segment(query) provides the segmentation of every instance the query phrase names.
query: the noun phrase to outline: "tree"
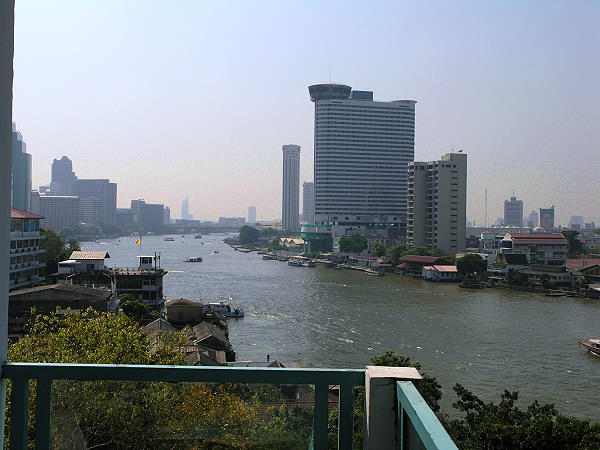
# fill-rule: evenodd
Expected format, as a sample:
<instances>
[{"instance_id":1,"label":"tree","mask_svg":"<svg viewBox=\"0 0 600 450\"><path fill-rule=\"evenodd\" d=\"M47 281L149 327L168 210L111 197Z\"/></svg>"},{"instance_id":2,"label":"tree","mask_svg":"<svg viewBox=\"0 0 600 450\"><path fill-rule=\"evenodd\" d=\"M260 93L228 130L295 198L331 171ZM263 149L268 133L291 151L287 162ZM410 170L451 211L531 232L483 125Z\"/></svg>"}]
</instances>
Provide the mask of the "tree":
<instances>
[{"instance_id":1,"label":"tree","mask_svg":"<svg viewBox=\"0 0 600 450\"><path fill-rule=\"evenodd\" d=\"M479 278L487 269L487 261L477 254L466 254L466 255L458 259L456 263L458 272L465 277L470 277Z\"/></svg>"},{"instance_id":2,"label":"tree","mask_svg":"<svg viewBox=\"0 0 600 450\"><path fill-rule=\"evenodd\" d=\"M363 235L357 234L352 235L344 236L339 240L339 247L341 252L350 253L360 253L365 250L368 246L368 241Z\"/></svg>"},{"instance_id":3,"label":"tree","mask_svg":"<svg viewBox=\"0 0 600 450\"><path fill-rule=\"evenodd\" d=\"M465 415L463 418L449 421L447 425L451 436L460 449L488 449L492 450L527 449L600 449L600 423L592 424L588 421L560 415L552 404L541 405L536 401L523 411L516 406L518 392L504 391L498 404L484 402L458 383L454 388L459 399L452 406Z\"/></svg>"},{"instance_id":4,"label":"tree","mask_svg":"<svg viewBox=\"0 0 600 450\"><path fill-rule=\"evenodd\" d=\"M240 228L239 237L240 243L247 244L257 242L259 237L260 233L256 228L246 225L245 225Z\"/></svg>"},{"instance_id":5,"label":"tree","mask_svg":"<svg viewBox=\"0 0 600 450\"><path fill-rule=\"evenodd\" d=\"M145 304L141 300L130 294L122 294L119 299L119 305L122 312L133 320L139 323L147 322L149 320L153 320L159 317L159 312L155 309Z\"/></svg>"},{"instance_id":6,"label":"tree","mask_svg":"<svg viewBox=\"0 0 600 450\"><path fill-rule=\"evenodd\" d=\"M373 249L375 256L381 257L385 255L386 253L386 248L384 244L380 242L376 242L373 248Z\"/></svg>"},{"instance_id":7,"label":"tree","mask_svg":"<svg viewBox=\"0 0 600 450\"><path fill-rule=\"evenodd\" d=\"M579 234L579 232L575 230L567 230L562 232L562 234L568 242L569 250L569 256L574 257L587 253L585 248L581 242L577 237Z\"/></svg>"},{"instance_id":8,"label":"tree","mask_svg":"<svg viewBox=\"0 0 600 450\"><path fill-rule=\"evenodd\" d=\"M41 262L45 264L44 271L44 275L58 272L58 261L68 259L73 251L81 250L80 244L77 240L70 238L65 241L61 236L51 229L41 231L42 237L40 246L43 251L40 257Z\"/></svg>"}]
</instances>

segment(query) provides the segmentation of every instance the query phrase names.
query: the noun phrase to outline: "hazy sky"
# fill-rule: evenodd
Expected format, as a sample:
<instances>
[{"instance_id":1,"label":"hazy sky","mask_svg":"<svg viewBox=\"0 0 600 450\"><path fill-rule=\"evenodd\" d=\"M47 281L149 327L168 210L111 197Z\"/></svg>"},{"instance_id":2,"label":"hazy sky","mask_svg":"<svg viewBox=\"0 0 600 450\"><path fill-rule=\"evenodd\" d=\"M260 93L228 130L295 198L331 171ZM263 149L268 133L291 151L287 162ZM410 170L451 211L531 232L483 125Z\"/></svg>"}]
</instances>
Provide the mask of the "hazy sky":
<instances>
[{"instance_id":1,"label":"hazy sky","mask_svg":"<svg viewBox=\"0 0 600 450\"><path fill-rule=\"evenodd\" d=\"M118 183L118 206L128 206L132 197L171 206L172 216L180 217L181 200L189 193L191 211L196 218L213 219L221 215L246 215L247 206L256 205L259 220L281 216L281 144L301 144L301 179L312 180L314 110L306 86L331 79L374 92L376 100L417 99L415 159L432 160L454 147L469 153L468 216L484 222L484 191L487 187L489 223L502 214L503 201L514 188L526 211L553 203L557 208L557 223L565 224L573 213L600 223L600 1L444 1L436 2L364 1L240 1L16 0L14 119L33 156L34 187L49 182L51 159L68 154L79 178L108 178Z\"/></svg>"}]
</instances>

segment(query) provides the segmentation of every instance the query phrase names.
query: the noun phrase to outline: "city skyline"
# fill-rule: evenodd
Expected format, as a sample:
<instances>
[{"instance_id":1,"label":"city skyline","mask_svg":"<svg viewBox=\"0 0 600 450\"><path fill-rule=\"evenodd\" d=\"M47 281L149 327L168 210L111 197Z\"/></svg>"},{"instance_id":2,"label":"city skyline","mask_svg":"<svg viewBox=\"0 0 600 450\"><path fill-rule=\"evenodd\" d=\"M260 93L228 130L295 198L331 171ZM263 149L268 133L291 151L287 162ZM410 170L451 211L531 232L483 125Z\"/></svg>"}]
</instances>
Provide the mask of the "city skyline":
<instances>
[{"instance_id":1,"label":"city skyline","mask_svg":"<svg viewBox=\"0 0 600 450\"><path fill-rule=\"evenodd\" d=\"M600 207L590 200L588 193L600 191L595 169L600 163L597 103L600 93L595 83L600 63L590 56L600 51L599 31L594 26L600 6L588 3L529 5L513 2L501 5L432 4L360 6L339 11L335 4L325 5L311 36L284 33L291 23L304 23L312 8L278 3L277 20L269 13L268 3L250 6L242 3L169 6L165 1L150 9L111 1L98 4L19 2L16 7L14 119L33 157L33 187L48 183L51 160L67 153L77 164L79 177L106 177L119 184L118 206L127 207L130 200L141 197L175 207L187 191L194 198L192 214L201 219L243 215L247 204L256 204L261 220L279 217L281 176L277 151L284 142L295 142L305 149L301 158L301 180L312 181L313 125L312 105L306 101L306 86L332 78L360 89L373 88L377 99L410 98L418 102L414 160L430 160L453 149L470 153L467 215L481 224L484 218L484 191L488 189L488 218L500 216L507 189L516 189L527 210L556 205L556 224L567 225L571 215L583 215L587 221L600 221ZM224 26L230 31L227 41L213 42ZM107 36L103 25L110 17L114 30ZM461 71L443 70L461 60ZM34 68L40 65L49 68L42 78ZM405 25L401 28L390 26L401 16ZM361 25L361 35L352 32L354 23ZM278 68L293 65L296 69L286 73ZM317 46L324 46L324 52L313 52ZM402 55L397 62L389 54ZM47 38L40 44L39 32ZM155 183L145 183L150 174ZM164 24L164 33L155 31Z\"/></svg>"}]
</instances>

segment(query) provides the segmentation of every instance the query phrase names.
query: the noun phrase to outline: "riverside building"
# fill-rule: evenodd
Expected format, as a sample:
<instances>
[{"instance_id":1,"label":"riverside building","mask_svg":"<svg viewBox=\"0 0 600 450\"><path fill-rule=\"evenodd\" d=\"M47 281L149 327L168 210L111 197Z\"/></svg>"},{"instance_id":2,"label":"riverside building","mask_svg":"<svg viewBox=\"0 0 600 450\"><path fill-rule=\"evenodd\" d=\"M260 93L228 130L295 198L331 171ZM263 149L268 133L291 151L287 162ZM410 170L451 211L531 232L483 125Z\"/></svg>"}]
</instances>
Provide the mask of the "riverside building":
<instances>
[{"instance_id":1,"label":"riverside building","mask_svg":"<svg viewBox=\"0 0 600 450\"><path fill-rule=\"evenodd\" d=\"M408 212L407 239L410 245L419 246L424 246L442 251L448 254L454 254L465 247L466 215L467 155L460 153L450 153L441 156L440 161L416 162L410 164L408 170Z\"/></svg>"},{"instance_id":2,"label":"riverside building","mask_svg":"<svg viewBox=\"0 0 600 450\"><path fill-rule=\"evenodd\" d=\"M373 91L357 91L346 85L329 83L309 86L310 98L315 104L314 158L315 224L332 228L334 238L347 234L360 233L371 239L383 240L389 244L404 236L406 223L407 165L414 160L415 100L373 101Z\"/></svg>"},{"instance_id":3,"label":"riverside building","mask_svg":"<svg viewBox=\"0 0 600 450\"><path fill-rule=\"evenodd\" d=\"M291 144L282 146L283 156L283 181L282 204L282 226L283 230L295 232L300 231L299 214L299 189L300 167L300 146Z\"/></svg>"}]
</instances>

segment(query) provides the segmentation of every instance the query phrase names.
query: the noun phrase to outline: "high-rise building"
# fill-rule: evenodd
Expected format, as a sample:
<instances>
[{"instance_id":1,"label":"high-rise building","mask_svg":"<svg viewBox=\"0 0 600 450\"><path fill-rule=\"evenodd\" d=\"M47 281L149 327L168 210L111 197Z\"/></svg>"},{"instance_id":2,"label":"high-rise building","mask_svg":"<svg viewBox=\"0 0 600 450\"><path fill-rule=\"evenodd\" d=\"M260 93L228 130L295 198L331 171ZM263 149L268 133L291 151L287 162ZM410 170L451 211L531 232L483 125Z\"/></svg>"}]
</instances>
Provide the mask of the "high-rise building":
<instances>
[{"instance_id":1,"label":"high-rise building","mask_svg":"<svg viewBox=\"0 0 600 450\"><path fill-rule=\"evenodd\" d=\"M144 200L140 199L131 201L131 214L133 223L139 226L145 231L154 231L161 230L164 226L165 217L164 206L163 204L154 204L146 203Z\"/></svg>"},{"instance_id":2,"label":"high-rise building","mask_svg":"<svg viewBox=\"0 0 600 450\"><path fill-rule=\"evenodd\" d=\"M350 86L329 83L309 86L310 99L315 103L314 164L315 204L315 224L333 225L334 233L351 229L367 234L376 229L391 237L403 236L406 223L407 167L414 159L415 100L373 101L373 92L352 90Z\"/></svg>"},{"instance_id":3,"label":"high-rise building","mask_svg":"<svg viewBox=\"0 0 600 450\"><path fill-rule=\"evenodd\" d=\"M300 231L299 216L300 156L300 146L291 144L282 146L283 156L283 181L282 204L282 226L285 231Z\"/></svg>"},{"instance_id":4,"label":"high-rise building","mask_svg":"<svg viewBox=\"0 0 600 450\"><path fill-rule=\"evenodd\" d=\"M554 231L554 220L555 214L554 207L553 205L548 208L539 208L539 226L545 230L549 232Z\"/></svg>"},{"instance_id":5,"label":"high-rise building","mask_svg":"<svg viewBox=\"0 0 600 450\"><path fill-rule=\"evenodd\" d=\"M528 215L527 224L528 227L533 228L538 227L539 222L538 221L538 213L536 210L532 210Z\"/></svg>"},{"instance_id":6,"label":"high-rise building","mask_svg":"<svg viewBox=\"0 0 600 450\"><path fill-rule=\"evenodd\" d=\"M54 159L52 164L51 175L51 183L50 188L53 195L74 195L74 186L77 179L72 166L72 161L66 156L62 156L61 160Z\"/></svg>"},{"instance_id":7,"label":"high-rise building","mask_svg":"<svg viewBox=\"0 0 600 450\"><path fill-rule=\"evenodd\" d=\"M163 211L164 213L164 219L163 221L165 225L169 225L171 222L171 216L170 207L166 206L165 206Z\"/></svg>"},{"instance_id":8,"label":"high-rise building","mask_svg":"<svg viewBox=\"0 0 600 450\"><path fill-rule=\"evenodd\" d=\"M252 206L248 207L247 219L247 223L252 225L256 224L256 207Z\"/></svg>"},{"instance_id":9,"label":"high-rise building","mask_svg":"<svg viewBox=\"0 0 600 450\"><path fill-rule=\"evenodd\" d=\"M103 199L92 197L80 197L79 200L80 218L80 222L89 225L98 225L104 223L103 215L104 215L105 204Z\"/></svg>"},{"instance_id":10,"label":"high-rise building","mask_svg":"<svg viewBox=\"0 0 600 450\"><path fill-rule=\"evenodd\" d=\"M72 189L74 194L82 199L87 198L92 198L98 200L97 202L88 202L88 204L94 203L98 207L102 209L95 217L101 220L93 225L112 224L116 224L117 194L117 183L112 183L107 179L77 179L74 184Z\"/></svg>"},{"instance_id":11,"label":"high-rise building","mask_svg":"<svg viewBox=\"0 0 600 450\"><path fill-rule=\"evenodd\" d=\"M48 228L58 231L68 227L76 226L80 224L80 199L76 196L55 196L39 195L39 213L43 217L40 222L40 226L45 229Z\"/></svg>"},{"instance_id":12,"label":"high-rise building","mask_svg":"<svg viewBox=\"0 0 600 450\"><path fill-rule=\"evenodd\" d=\"M523 227L523 201L516 198L513 193L513 196L508 200L504 200L504 225L508 226Z\"/></svg>"},{"instance_id":13,"label":"high-rise building","mask_svg":"<svg viewBox=\"0 0 600 450\"><path fill-rule=\"evenodd\" d=\"M31 211L32 169L32 156L26 152L26 146L21 133L17 131L14 122L12 128L12 169L11 192L11 204L13 208L24 211Z\"/></svg>"},{"instance_id":14,"label":"high-rise building","mask_svg":"<svg viewBox=\"0 0 600 450\"><path fill-rule=\"evenodd\" d=\"M420 162L409 163L408 172L408 206L407 239L410 245L419 246L424 246L451 254L455 253L465 247L466 217L467 155L462 153L450 153L441 156L440 161Z\"/></svg>"},{"instance_id":15,"label":"high-rise building","mask_svg":"<svg viewBox=\"0 0 600 450\"><path fill-rule=\"evenodd\" d=\"M193 216L189 211L189 196L187 196L182 200L181 209L181 218L184 220L193 220Z\"/></svg>"},{"instance_id":16,"label":"high-rise building","mask_svg":"<svg viewBox=\"0 0 600 450\"><path fill-rule=\"evenodd\" d=\"M303 223L306 224L314 224L315 222L314 194L314 182L304 182L303 185L303 211L302 209Z\"/></svg>"}]
</instances>

